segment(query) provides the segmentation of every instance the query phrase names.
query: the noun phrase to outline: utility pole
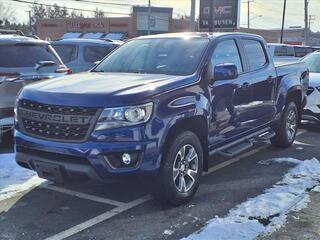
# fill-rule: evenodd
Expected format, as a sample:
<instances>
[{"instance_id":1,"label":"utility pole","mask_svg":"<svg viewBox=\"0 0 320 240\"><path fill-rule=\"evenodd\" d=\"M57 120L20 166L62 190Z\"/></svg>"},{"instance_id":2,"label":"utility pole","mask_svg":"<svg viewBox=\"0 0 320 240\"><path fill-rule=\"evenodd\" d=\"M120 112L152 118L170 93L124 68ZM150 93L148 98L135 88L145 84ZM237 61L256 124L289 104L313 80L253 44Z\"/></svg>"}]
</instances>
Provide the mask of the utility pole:
<instances>
[{"instance_id":1,"label":"utility pole","mask_svg":"<svg viewBox=\"0 0 320 240\"><path fill-rule=\"evenodd\" d=\"M308 45L309 40L308 37L309 30L308 21L308 4L309 4L308 0L304 0L304 4L305 16L304 15L305 19L305 27L304 31L305 45Z\"/></svg>"},{"instance_id":2,"label":"utility pole","mask_svg":"<svg viewBox=\"0 0 320 240\"><path fill-rule=\"evenodd\" d=\"M190 20L190 30L191 32L195 31L195 18L196 4L196 0L191 0L191 5Z\"/></svg>"},{"instance_id":3,"label":"utility pole","mask_svg":"<svg viewBox=\"0 0 320 240\"><path fill-rule=\"evenodd\" d=\"M29 11L31 10L27 11L29 15L29 29L31 35L33 33L32 28L32 20L31 11Z\"/></svg>"},{"instance_id":4,"label":"utility pole","mask_svg":"<svg viewBox=\"0 0 320 240\"><path fill-rule=\"evenodd\" d=\"M149 0L148 3L148 34L149 36L151 31L150 30L151 14L151 0Z\"/></svg>"},{"instance_id":5,"label":"utility pole","mask_svg":"<svg viewBox=\"0 0 320 240\"><path fill-rule=\"evenodd\" d=\"M286 1L288 0L284 0L283 12L282 21L281 34L280 43L283 43L284 27L285 20L286 8Z\"/></svg>"},{"instance_id":6,"label":"utility pole","mask_svg":"<svg viewBox=\"0 0 320 240\"><path fill-rule=\"evenodd\" d=\"M209 24L209 32L214 32L215 28L215 23L214 25L215 19L214 19L215 17L215 4L214 6L215 1L210 1L210 9Z\"/></svg>"},{"instance_id":7,"label":"utility pole","mask_svg":"<svg viewBox=\"0 0 320 240\"><path fill-rule=\"evenodd\" d=\"M316 16L314 15L309 15L308 24L308 30L309 28L308 37L308 42L310 42L310 37L309 33L311 32L311 24L314 23L315 19L316 21Z\"/></svg>"},{"instance_id":8,"label":"utility pole","mask_svg":"<svg viewBox=\"0 0 320 240\"><path fill-rule=\"evenodd\" d=\"M249 0L245 3L247 3L247 28L250 29L250 5L253 1L254 3L254 0Z\"/></svg>"}]
</instances>

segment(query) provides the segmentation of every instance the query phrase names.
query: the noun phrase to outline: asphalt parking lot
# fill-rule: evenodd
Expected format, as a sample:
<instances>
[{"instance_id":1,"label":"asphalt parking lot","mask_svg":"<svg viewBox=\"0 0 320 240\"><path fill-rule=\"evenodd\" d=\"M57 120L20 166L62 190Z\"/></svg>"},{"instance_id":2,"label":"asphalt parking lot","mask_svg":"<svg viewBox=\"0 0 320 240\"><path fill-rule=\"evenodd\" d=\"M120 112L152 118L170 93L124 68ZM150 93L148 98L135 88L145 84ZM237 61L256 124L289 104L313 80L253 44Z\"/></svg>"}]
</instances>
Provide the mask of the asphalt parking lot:
<instances>
[{"instance_id":1,"label":"asphalt parking lot","mask_svg":"<svg viewBox=\"0 0 320 240\"><path fill-rule=\"evenodd\" d=\"M13 198L0 202L0 240L17 239L30 240L45 239L56 240L61 239L76 240L129 239L180 239L200 229L209 219L227 214L230 209L249 198L257 196L282 178L291 165L276 163L268 165L258 164L262 160L281 157L291 157L302 160L320 156L320 127L308 124L303 126L293 146L288 149L277 149L268 144L260 144L248 151L232 159L226 159L217 155L212 157L210 171L203 176L199 190L194 198L190 203L177 207L166 207L153 200L150 194L150 184L142 179L132 179L112 181L104 183L98 182L82 182L57 185L47 182L31 190L21 193Z\"/></svg>"}]
</instances>

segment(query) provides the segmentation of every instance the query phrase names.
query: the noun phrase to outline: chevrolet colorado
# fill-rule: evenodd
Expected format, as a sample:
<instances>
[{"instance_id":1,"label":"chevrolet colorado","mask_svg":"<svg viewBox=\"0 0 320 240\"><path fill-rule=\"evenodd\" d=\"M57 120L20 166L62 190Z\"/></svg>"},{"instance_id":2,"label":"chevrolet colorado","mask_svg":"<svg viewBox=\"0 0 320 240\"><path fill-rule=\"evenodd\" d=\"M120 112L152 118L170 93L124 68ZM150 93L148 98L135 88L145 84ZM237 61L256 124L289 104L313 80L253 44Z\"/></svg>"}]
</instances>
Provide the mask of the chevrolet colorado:
<instances>
[{"instance_id":1,"label":"chevrolet colorado","mask_svg":"<svg viewBox=\"0 0 320 240\"><path fill-rule=\"evenodd\" d=\"M303 62L275 68L264 39L259 36L241 33L181 33L140 37L129 41L114 51L89 72L49 80L27 86L21 91L16 103L15 133L16 141L16 160L19 165L36 171L40 177L57 181L63 181L75 175L84 175L94 179L103 179L131 174L136 174L151 178L154 184L154 196L165 203L180 204L190 200L197 190L202 172L208 170L209 157L215 153L231 157L251 147L254 141L265 141L270 139L273 145L280 147L289 147L294 141L305 100L308 83L308 71Z\"/></svg>"}]
</instances>

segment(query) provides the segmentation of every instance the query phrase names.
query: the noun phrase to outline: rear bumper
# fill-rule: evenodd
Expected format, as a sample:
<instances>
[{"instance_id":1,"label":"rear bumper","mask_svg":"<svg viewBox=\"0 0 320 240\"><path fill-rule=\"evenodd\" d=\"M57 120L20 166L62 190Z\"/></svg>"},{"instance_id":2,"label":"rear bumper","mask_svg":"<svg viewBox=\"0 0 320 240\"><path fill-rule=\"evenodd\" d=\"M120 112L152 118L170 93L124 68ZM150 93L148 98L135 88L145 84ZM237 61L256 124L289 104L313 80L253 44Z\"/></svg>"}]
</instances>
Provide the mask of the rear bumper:
<instances>
[{"instance_id":1,"label":"rear bumper","mask_svg":"<svg viewBox=\"0 0 320 240\"><path fill-rule=\"evenodd\" d=\"M36 167L37 162L50 164L58 166L66 176L79 175L84 175L91 179L104 179L112 177L123 176L138 174L155 175L159 168L161 156L157 151L156 144L154 141L138 142L98 142L90 141L82 143L65 143L49 141L35 138L26 135L18 131L15 132L16 144L16 162L23 167L31 169L39 173ZM137 159L135 164L128 167L123 164L119 167L115 167L107 160L113 158L113 163L118 161L122 163L121 158L122 153L129 153Z\"/></svg>"}]
</instances>

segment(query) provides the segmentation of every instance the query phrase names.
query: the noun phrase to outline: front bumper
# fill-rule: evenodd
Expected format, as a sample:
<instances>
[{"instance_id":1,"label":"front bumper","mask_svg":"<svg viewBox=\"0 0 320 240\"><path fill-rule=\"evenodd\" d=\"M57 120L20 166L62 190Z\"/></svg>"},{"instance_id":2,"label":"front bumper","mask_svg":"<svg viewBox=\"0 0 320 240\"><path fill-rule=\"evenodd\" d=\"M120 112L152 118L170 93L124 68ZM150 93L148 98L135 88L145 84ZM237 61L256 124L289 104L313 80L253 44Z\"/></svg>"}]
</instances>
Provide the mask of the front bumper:
<instances>
[{"instance_id":1,"label":"front bumper","mask_svg":"<svg viewBox=\"0 0 320 240\"><path fill-rule=\"evenodd\" d=\"M14 122L14 115L13 108L0 108L0 136L6 132L13 130Z\"/></svg>"},{"instance_id":2,"label":"front bumper","mask_svg":"<svg viewBox=\"0 0 320 240\"><path fill-rule=\"evenodd\" d=\"M302 120L304 120L315 121L320 122L320 113L315 113L308 109L304 109L302 115Z\"/></svg>"},{"instance_id":3,"label":"front bumper","mask_svg":"<svg viewBox=\"0 0 320 240\"><path fill-rule=\"evenodd\" d=\"M86 143L67 143L51 141L36 138L26 135L19 131L15 131L16 145L16 161L20 166L34 170L42 177L50 179L54 175L47 177L40 174L37 168L37 163L43 163L58 166L65 176L71 177L74 175L83 175L91 179L104 179L117 176L125 176L135 174L155 175L159 168L161 156L157 149L157 141L147 140L149 141L99 141L91 136ZM128 166L115 167L110 162L105 160L112 156L121 156L122 153L136 154L137 163L132 166ZM138 127L130 130L133 132L142 132ZM122 161L114 157L113 161Z\"/></svg>"},{"instance_id":4,"label":"front bumper","mask_svg":"<svg viewBox=\"0 0 320 240\"><path fill-rule=\"evenodd\" d=\"M307 103L304 109L302 114L302 118L303 120L320 121L320 92L317 88L313 87L309 87L307 99Z\"/></svg>"}]
</instances>

